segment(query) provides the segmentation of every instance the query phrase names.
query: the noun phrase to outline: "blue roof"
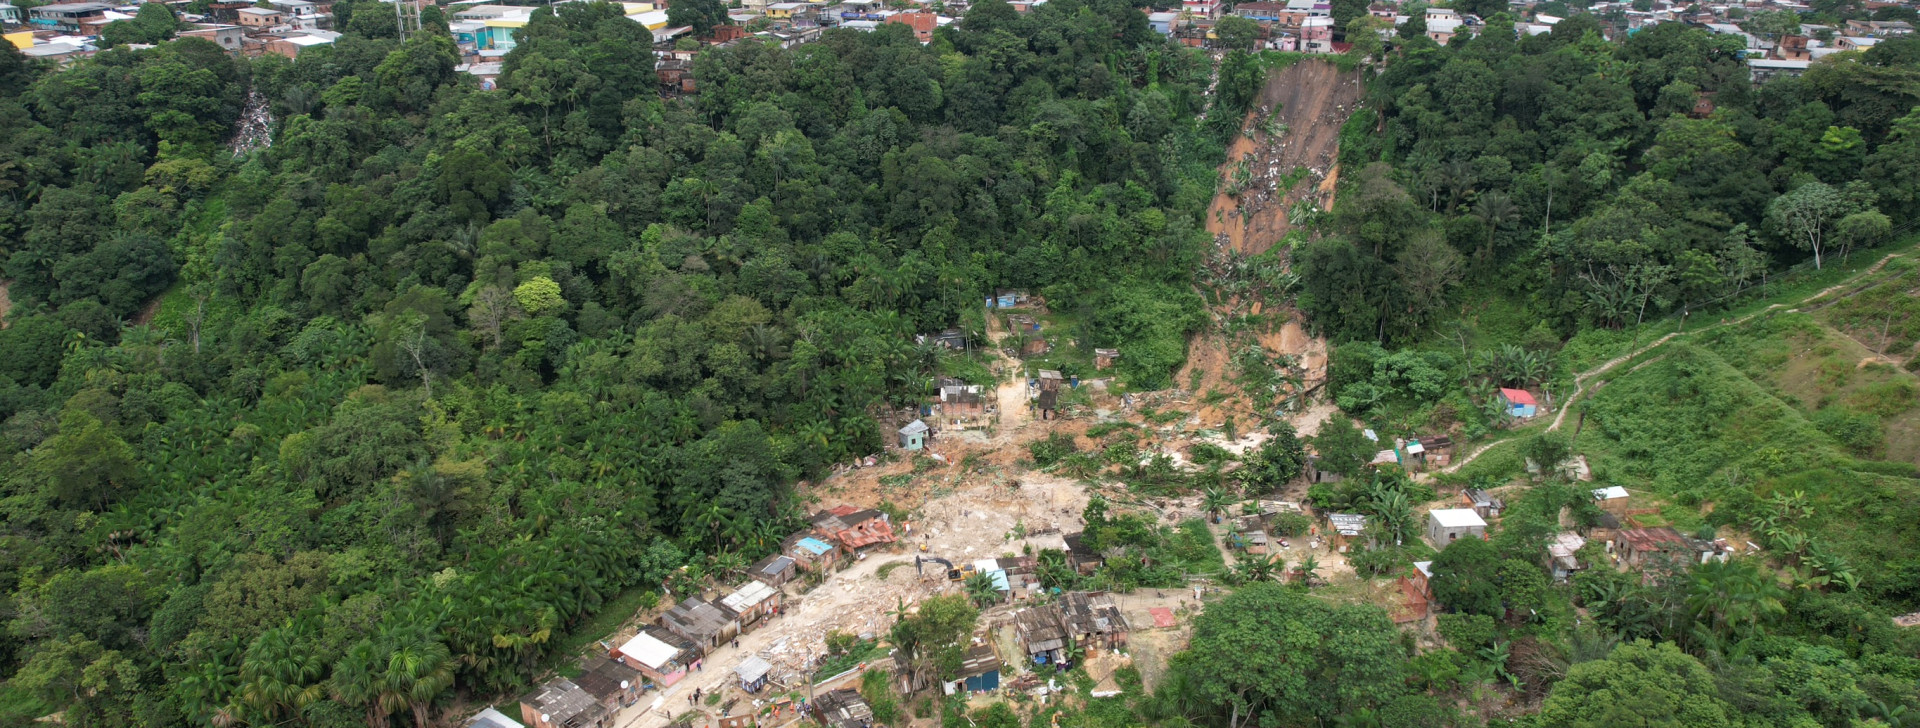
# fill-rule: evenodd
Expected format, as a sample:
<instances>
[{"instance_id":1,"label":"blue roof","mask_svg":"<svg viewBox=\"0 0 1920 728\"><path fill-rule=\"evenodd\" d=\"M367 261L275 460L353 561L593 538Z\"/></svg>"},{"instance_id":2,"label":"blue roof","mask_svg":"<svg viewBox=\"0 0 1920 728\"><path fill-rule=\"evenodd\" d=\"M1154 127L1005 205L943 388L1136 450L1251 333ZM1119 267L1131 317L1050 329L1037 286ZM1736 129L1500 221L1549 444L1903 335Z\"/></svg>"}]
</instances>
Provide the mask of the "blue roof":
<instances>
[{"instance_id":1,"label":"blue roof","mask_svg":"<svg viewBox=\"0 0 1920 728\"><path fill-rule=\"evenodd\" d=\"M798 545L806 549L816 555L822 555L832 550L832 546L815 538L807 537L799 540Z\"/></svg>"},{"instance_id":2,"label":"blue roof","mask_svg":"<svg viewBox=\"0 0 1920 728\"><path fill-rule=\"evenodd\" d=\"M988 573L996 589L1000 591L1010 591L1010 584L1007 573L1003 570L997 570Z\"/></svg>"}]
</instances>

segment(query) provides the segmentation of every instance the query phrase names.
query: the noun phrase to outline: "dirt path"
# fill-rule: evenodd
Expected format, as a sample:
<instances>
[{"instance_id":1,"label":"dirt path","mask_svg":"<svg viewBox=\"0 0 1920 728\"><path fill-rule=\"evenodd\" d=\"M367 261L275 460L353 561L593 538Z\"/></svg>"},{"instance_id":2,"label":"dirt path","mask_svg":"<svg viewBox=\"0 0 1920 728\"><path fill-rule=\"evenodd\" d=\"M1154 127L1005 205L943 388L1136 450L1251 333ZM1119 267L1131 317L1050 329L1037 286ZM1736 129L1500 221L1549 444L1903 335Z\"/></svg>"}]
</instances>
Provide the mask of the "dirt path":
<instances>
[{"instance_id":1,"label":"dirt path","mask_svg":"<svg viewBox=\"0 0 1920 728\"><path fill-rule=\"evenodd\" d=\"M1847 288L1855 283L1876 273L1893 258L1902 257L1902 253L1890 253L1866 269L1842 282L1801 299L1793 304L1777 303L1740 317L1688 331L1671 332L1629 352L1576 375L1574 392L1569 395L1546 430L1550 432L1558 430L1578 399L1587 392L1589 381L1679 336L1699 333L1723 327L1743 324L1761 315L1785 308L1792 310ZM1448 473L1455 472L1494 447L1518 439L1509 437L1482 445L1453 464L1438 471ZM1647 365L1650 360L1635 365L1634 369Z\"/></svg>"},{"instance_id":2,"label":"dirt path","mask_svg":"<svg viewBox=\"0 0 1920 728\"><path fill-rule=\"evenodd\" d=\"M1226 194L1224 185L1207 211L1206 230L1217 238L1224 234L1234 250L1248 255L1264 252L1283 238L1291 227L1286 215L1300 199L1315 198L1324 210L1331 198L1331 185L1326 183L1335 173L1339 131L1360 100L1362 91L1357 73L1342 74L1330 64L1311 60L1297 63L1269 77L1259 99L1242 124L1254 133L1237 135L1220 170L1229 181L1242 160L1251 156L1252 183L1236 197ZM1305 168L1309 174L1284 190L1279 184L1298 168ZM1273 137L1266 132L1270 120L1286 126L1285 133Z\"/></svg>"},{"instance_id":3,"label":"dirt path","mask_svg":"<svg viewBox=\"0 0 1920 728\"><path fill-rule=\"evenodd\" d=\"M998 412L998 440L1012 439L1016 431L1024 427L1031 419L1031 413L1028 407L1027 386L1021 362L1007 356L1000 343L1009 333L1001 324L1000 317L988 314L988 337L992 344L993 351L1007 375L996 385L996 393Z\"/></svg>"},{"instance_id":4,"label":"dirt path","mask_svg":"<svg viewBox=\"0 0 1920 728\"><path fill-rule=\"evenodd\" d=\"M0 330L10 326L10 322L7 317L11 309L11 302L9 292L10 281L4 280L0 280Z\"/></svg>"}]
</instances>

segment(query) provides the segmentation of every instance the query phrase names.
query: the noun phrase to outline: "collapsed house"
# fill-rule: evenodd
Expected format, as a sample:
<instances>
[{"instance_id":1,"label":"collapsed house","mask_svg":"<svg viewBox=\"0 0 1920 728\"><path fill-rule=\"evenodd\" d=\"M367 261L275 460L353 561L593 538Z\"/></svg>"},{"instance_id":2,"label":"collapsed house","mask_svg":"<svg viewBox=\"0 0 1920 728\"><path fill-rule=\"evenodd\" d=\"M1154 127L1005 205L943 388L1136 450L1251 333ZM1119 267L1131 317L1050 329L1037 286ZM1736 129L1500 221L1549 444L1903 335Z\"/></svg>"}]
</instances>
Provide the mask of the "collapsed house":
<instances>
[{"instance_id":1,"label":"collapsed house","mask_svg":"<svg viewBox=\"0 0 1920 728\"><path fill-rule=\"evenodd\" d=\"M811 520L816 534L821 540L834 543L850 552L872 545L895 542L896 538L888 517L880 511L871 509L859 509L852 506L841 506L819 512Z\"/></svg>"},{"instance_id":2,"label":"collapsed house","mask_svg":"<svg viewBox=\"0 0 1920 728\"><path fill-rule=\"evenodd\" d=\"M1069 592L1061 595L1059 602L1026 609L1016 613L1014 624L1017 638L1032 664L1068 666L1067 648L1070 643L1087 651L1104 650L1117 651L1125 647L1130 627L1111 595L1105 592Z\"/></svg>"},{"instance_id":3,"label":"collapsed house","mask_svg":"<svg viewBox=\"0 0 1920 728\"><path fill-rule=\"evenodd\" d=\"M1615 552L1629 568L1643 568L1654 555L1662 554L1676 563L1699 564L1714 560L1725 561L1731 554L1731 549L1723 542L1691 538L1670 527L1623 529L1615 534L1612 542Z\"/></svg>"},{"instance_id":4,"label":"collapsed house","mask_svg":"<svg viewBox=\"0 0 1920 728\"><path fill-rule=\"evenodd\" d=\"M1066 547L1067 563L1078 573L1084 575L1092 575L1104 562L1104 557L1097 551L1087 546L1084 541L1085 533L1077 532L1063 535L1062 539Z\"/></svg>"},{"instance_id":5,"label":"collapsed house","mask_svg":"<svg viewBox=\"0 0 1920 728\"><path fill-rule=\"evenodd\" d=\"M1575 572L1583 569L1590 565L1580 563L1577 557L1578 551L1586 545L1587 540L1574 532L1562 532L1555 535L1553 541L1549 542L1547 548L1550 564L1551 575L1556 582L1564 582Z\"/></svg>"},{"instance_id":6,"label":"collapsed house","mask_svg":"<svg viewBox=\"0 0 1920 728\"><path fill-rule=\"evenodd\" d=\"M1130 629L1127 621L1111 595L1106 592L1068 592L1063 594L1057 607L1069 637L1090 651L1095 650L1121 651L1126 646Z\"/></svg>"}]
</instances>

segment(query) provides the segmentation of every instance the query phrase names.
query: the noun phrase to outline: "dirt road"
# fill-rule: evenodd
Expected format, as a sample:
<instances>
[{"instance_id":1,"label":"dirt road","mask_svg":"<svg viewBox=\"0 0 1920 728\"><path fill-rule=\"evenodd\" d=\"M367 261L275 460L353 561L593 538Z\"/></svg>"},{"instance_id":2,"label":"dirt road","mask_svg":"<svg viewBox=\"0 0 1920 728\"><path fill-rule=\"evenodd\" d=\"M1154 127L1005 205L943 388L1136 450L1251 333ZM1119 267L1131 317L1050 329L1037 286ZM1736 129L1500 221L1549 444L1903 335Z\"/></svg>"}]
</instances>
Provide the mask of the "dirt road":
<instances>
[{"instance_id":1,"label":"dirt road","mask_svg":"<svg viewBox=\"0 0 1920 728\"><path fill-rule=\"evenodd\" d=\"M1362 92L1358 73L1341 73L1328 62L1302 61L1271 75L1244 124L1251 126L1252 136L1243 133L1234 139L1221 170L1229 181L1242 160L1250 156L1254 183L1235 197L1220 191L1206 214L1207 231L1217 237L1224 233L1235 251L1247 254L1261 253L1282 239L1290 228L1287 213L1300 199L1315 198L1324 210L1331 201L1331 185L1322 184L1336 174L1339 130L1359 103ZM1298 168L1305 168L1309 175L1280 190L1281 183ZM1287 128L1281 135L1268 135L1269 118Z\"/></svg>"}]
</instances>

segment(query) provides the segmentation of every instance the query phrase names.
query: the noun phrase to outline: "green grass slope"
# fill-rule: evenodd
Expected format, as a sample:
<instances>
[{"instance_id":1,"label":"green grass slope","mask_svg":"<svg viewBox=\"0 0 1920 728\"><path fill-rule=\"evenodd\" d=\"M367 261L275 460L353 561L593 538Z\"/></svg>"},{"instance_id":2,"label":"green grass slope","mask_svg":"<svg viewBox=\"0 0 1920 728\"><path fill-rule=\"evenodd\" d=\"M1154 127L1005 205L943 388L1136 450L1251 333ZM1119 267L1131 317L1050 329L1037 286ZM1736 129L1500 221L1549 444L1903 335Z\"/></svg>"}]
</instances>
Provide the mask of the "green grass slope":
<instances>
[{"instance_id":1,"label":"green grass slope","mask_svg":"<svg viewBox=\"0 0 1920 728\"><path fill-rule=\"evenodd\" d=\"M1914 386L1913 375L1889 366L1859 366L1858 345L1803 313L1778 313L1654 350L1644 364L1624 373L1593 394L1577 444L1601 479L1658 493L1670 504L1661 514L1678 526L1731 525L1744 530L1774 493L1804 492L1814 511L1800 526L1853 564L1867 593L1891 604L1913 606L1920 602L1920 568L1910 556L1920 549L1920 479L1916 479L1911 395L1903 407L1886 394Z\"/></svg>"}]
</instances>

